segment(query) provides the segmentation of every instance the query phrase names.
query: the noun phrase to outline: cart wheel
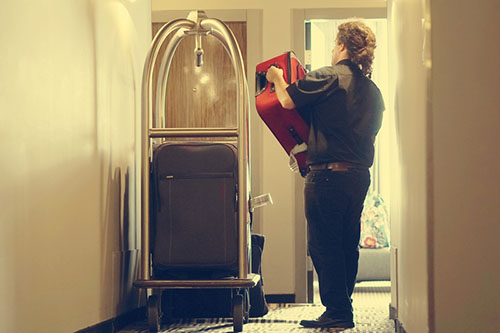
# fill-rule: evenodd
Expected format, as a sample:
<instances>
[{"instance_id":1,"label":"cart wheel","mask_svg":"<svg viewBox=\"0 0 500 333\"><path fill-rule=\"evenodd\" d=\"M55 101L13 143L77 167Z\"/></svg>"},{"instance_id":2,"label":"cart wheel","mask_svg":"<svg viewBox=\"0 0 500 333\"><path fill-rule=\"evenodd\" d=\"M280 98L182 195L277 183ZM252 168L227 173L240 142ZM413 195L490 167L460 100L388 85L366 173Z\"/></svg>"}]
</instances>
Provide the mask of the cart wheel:
<instances>
[{"instance_id":1,"label":"cart wheel","mask_svg":"<svg viewBox=\"0 0 500 333\"><path fill-rule=\"evenodd\" d=\"M238 294L233 296L233 322L234 332L242 332L243 328L243 296Z\"/></svg>"},{"instance_id":2,"label":"cart wheel","mask_svg":"<svg viewBox=\"0 0 500 333\"><path fill-rule=\"evenodd\" d=\"M249 321L249 315L248 311L244 311L243 320L243 324L247 324Z\"/></svg>"},{"instance_id":3,"label":"cart wheel","mask_svg":"<svg viewBox=\"0 0 500 333\"><path fill-rule=\"evenodd\" d=\"M244 293L244 304L243 309L244 319L243 323L245 324L249 322L250 315L249 317L250 305L249 294L248 290L245 290Z\"/></svg>"},{"instance_id":4,"label":"cart wheel","mask_svg":"<svg viewBox=\"0 0 500 333\"><path fill-rule=\"evenodd\" d=\"M151 295L148 299L147 310L148 308L148 323L150 332L159 332L160 330L160 326L159 305L158 296L156 295Z\"/></svg>"}]
</instances>

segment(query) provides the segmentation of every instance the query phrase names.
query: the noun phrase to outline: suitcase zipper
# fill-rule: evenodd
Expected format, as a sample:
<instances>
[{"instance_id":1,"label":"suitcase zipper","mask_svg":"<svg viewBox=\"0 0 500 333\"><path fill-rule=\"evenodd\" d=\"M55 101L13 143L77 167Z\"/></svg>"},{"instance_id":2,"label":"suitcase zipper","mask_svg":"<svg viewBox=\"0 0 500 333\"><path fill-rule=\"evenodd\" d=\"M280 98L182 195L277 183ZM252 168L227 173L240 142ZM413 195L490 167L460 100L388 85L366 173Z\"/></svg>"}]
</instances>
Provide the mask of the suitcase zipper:
<instances>
[{"instance_id":1,"label":"suitcase zipper","mask_svg":"<svg viewBox=\"0 0 500 333\"><path fill-rule=\"evenodd\" d=\"M217 173L200 173L194 174L188 175L190 174L170 175L160 176L157 182L154 182L157 184L155 189L157 200L159 203L158 207L158 211L161 212L162 208L160 191L159 190L159 182L163 181L167 181L171 184L171 181L179 180L200 179L216 179L227 178L234 179L234 172L225 172L221 173L219 172ZM238 192L237 185L235 185L236 197L236 203L237 201L237 194Z\"/></svg>"}]
</instances>

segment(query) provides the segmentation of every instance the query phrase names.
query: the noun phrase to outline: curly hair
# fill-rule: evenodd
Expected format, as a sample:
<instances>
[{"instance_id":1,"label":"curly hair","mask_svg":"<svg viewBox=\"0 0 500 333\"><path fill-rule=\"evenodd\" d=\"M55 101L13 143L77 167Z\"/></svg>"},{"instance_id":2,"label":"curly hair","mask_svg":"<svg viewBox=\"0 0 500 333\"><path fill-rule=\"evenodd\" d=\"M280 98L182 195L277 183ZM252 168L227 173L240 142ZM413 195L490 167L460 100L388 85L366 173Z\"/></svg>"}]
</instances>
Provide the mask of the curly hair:
<instances>
[{"instance_id":1,"label":"curly hair","mask_svg":"<svg viewBox=\"0 0 500 333\"><path fill-rule=\"evenodd\" d=\"M337 44L344 44L348 52L349 59L355 64L359 65L364 75L370 78L373 70L372 65L374 57L374 51L376 47L376 39L375 35L371 29L361 21L351 21L338 25Z\"/></svg>"}]
</instances>

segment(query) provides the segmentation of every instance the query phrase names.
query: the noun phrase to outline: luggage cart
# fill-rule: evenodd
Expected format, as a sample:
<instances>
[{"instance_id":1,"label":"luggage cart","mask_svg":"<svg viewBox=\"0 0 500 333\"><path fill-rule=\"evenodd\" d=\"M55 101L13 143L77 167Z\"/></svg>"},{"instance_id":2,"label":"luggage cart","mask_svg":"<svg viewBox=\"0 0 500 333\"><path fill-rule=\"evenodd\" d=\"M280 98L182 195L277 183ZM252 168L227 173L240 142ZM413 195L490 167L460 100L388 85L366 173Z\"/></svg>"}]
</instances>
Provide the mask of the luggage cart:
<instances>
[{"instance_id":1,"label":"luggage cart","mask_svg":"<svg viewBox=\"0 0 500 333\"><path fill-rule=\"evenodd\" d=\"M250 262L249 253L249 212L253 203L241 198L248 198L248 117L248 91L241 52L233 34L221 20L207 17L203 11L193 11L184 19L177 19L167 23L160 29L154 38L145 62L142 87L142 147L141 165L142 169L141 184L142 205L141 220L141 277L134 282L134 287L148 290L147 312L149 328L153 332L159 331L162 313L161 295L164 289L230 288L233 292L232 311L234 331L239 332L243 330L243 322L249 318L246 312L242 290L256 286L261 276L249 273ZM176 137L207 137L211 138L224 137L235 138L237 144L238 164L238 231L238 274L236 278L215 280L154 280L151 273L152 269L150 255L150 163L152 155L152 139L164 139ZM211 34L221 42L231 59L236 74L238 115L236 128L165 128L164 123L165 98L168 74L173 55L182 38L189 34L195 35L195 46L196 66L202 66L203 60L202 37ZM156 92L156 100L152 100L153 68L160 63ZM163 58L158 60L160 48L166 44ZM169 42L165 43L167 36L173 35Z\"/></svg>"}]
</instances>

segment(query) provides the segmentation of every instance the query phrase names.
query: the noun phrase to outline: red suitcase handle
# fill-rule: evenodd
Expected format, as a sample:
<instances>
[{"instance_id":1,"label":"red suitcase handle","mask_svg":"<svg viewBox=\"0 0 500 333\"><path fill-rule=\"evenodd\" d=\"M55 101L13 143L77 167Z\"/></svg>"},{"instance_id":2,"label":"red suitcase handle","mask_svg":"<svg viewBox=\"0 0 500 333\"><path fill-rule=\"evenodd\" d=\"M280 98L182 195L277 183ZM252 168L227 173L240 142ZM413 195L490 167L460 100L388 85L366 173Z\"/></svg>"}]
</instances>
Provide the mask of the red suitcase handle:
<instances>
[{"instance_id":1,"label":"red suitcase handle","mask_svg":"<svg viewBox=\"0 0 500 333\"><path fill-rule=\"evenodd\" d=\"M266 78L267 71L256 71L256 81L255 90L256 88L255 96L259 96L261 94L266 90L268 86L268 82ZM287 72L285 78L289 79L288 80L288 84L292 84L292 71L291 61L289 56L287 60L288 61ZM295 67L296 73L296 79L300 79L303 75L300 64L297 64L296 69ZM268 67L274 66L280 68L279 64L274 63ZM274 86L272 83L270 90L271 93L274 92Z\"/></svg>"},{"instance_id":2,"label":"red suitcase handle","mask_svg":"<svg viewBox=\"0 0 500 333\"><path fill-rule=\"evenodd\" d=\"M267 88L268 86L268 82L266 77L267 71L268 70L264 71L260 71L256 72L256 91L255 96L257 96L264 92ZM280 68L278 64L274 63L269 66L268 69L273 66L279 68ZM271 84L270 93L274 92L274 84Z\"/></svg>"}]
</instances>

